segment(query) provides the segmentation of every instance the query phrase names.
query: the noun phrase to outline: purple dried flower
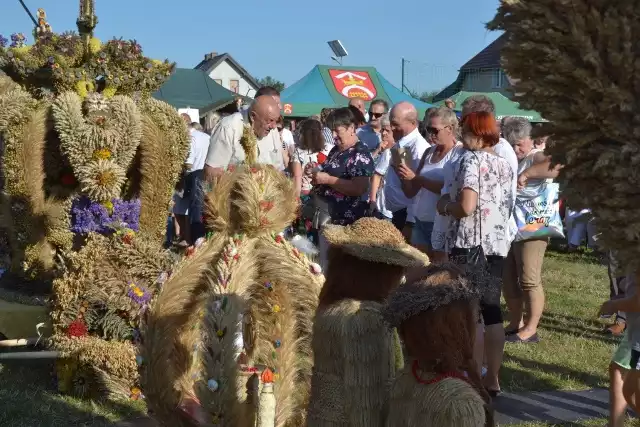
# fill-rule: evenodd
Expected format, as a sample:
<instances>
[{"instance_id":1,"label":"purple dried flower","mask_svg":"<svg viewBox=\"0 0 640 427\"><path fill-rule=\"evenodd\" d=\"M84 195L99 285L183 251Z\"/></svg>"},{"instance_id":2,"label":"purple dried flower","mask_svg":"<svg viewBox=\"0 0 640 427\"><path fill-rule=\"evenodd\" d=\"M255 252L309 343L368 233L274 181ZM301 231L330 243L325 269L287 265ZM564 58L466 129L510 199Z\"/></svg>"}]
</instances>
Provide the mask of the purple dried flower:
<instances>
[{"instance_id":1,"label":"purple dried flower","mask_svg":"<svg viewBox=\"0 0 640 427\"><path fill-rule=\"evenodd\" d=\"M137 285L137 284L133 282L129 284L129 289L127 295L134 301L140 305L144 305L149 302L151 298L151 294L145 287Z\"/></svg>"},{"instance_id":2,"label":"purple dried flower","mask_svg":"<svg viewBox=\"0 0 640 427\"><path fill-rule=\"evenodd\" d=\"M72 205L71 212L71 231L84 234L91 232L95 232L103 234L111 234L117 229L124 228L128 228L134 231L139 231L140 204L140 200L125 201L118 199L112 199L113 208L111 216L108 208L102 204L92 201L85 197L75 199Z\"/></svg>"},{"instance_id":3,"label":"purple dried flower","mask_svg":"<svg viewBox=\"0 0 640 427\"><path fill-rule=\"evenodd\" d=\"M9 40L3 36L1 34L0 36L0 48L5 48Z\"/></svg>"}]
</instances>

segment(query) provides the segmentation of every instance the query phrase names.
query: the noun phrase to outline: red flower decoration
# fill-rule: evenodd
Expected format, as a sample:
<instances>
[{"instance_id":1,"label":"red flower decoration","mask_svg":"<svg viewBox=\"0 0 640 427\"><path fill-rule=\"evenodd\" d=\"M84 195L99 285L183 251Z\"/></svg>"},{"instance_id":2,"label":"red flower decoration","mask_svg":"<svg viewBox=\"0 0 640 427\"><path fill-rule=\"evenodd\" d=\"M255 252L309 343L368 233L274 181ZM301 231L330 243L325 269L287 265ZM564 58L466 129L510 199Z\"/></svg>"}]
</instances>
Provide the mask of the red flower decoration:
<instances>
[{"instance_id":1,"label":"red flower decoration","mask_svg":"<svg viewBox=\"0 0 640 427\"><path fill-rule=\"evenodd\" d=\"M61 183L66 186L70 186L75 185L76 181L74 175L69 173L68 173L61 175Z\"/></svg>"},{"instance_id":2,"label":"red flower decoration","mask_svg":"<svg viewBox=\"0 0 640 427\"><path fill-rule=\"evenodd\" d=\"M274 203L271 201L261 201L260 204L260 209L267 212L271 210L274 206Z\"/></svg>"},{"instance_id":3,"label":"red flower decoration","mask_svg":"<svg viewBox=\"0 0 640 427\"><path fill-rule=\"evenodd\" d=\"M129 234L124 234L122 238L123 243L127 244L131 244L133 241L133 235Z\"/></svg>"},{"instance_id":4,"label":"red flower decoration","mask_svg":"<svg viewBox=\"0 0 640 427\"><path fill-rule=\"evenodd\" d=\"M189 246L186 250L186 256L188 257L192 256L195 252L195 247L193 246Z\"/></svg>"},{"instance_id":5,"label":"red flower decoration","mask_svg":"<svg viewBox=\"0 0 640 427\"><path fill-rule=\"evenodd\" d=\"M251 167L250 169L251 173L255 174L259 172L259 169L255 168L256 167Z\"/></svg>"},{"instance_id":6,"label":"red flower decoration","mask_svg":"<svg viewBox=\"0 0 640 427\"><path fill-rule=\"evenodd\" d=\"M275 238L275 241L278 243L282 243L284 240L282 236L281 235L277 235Z\"/></svg>"},{"instance_id":7,"label":"red flower decoration","mask_svg":"<svg viewBox=\"0 0 640 427\"><path fill-rule=\"evenodd\" d=\"M81 319L76 319L68 326L67 331L67 335L70 337L75 337L79 338L88 335L88 330L86 325Z\"/></svg>"},{"instance_id":8,"label":"red flower decoration","mask_svg":"<svg viewBox=\"0 0 640 427\"><path fill-rule=\"evenodd\" d=\"M320 152L320 153L317 154L317 160L319 164L323 164L326 161L327 157L325 154Z\"/></svg>"},{"instance_id":9,"label":"red flower decoration","mask_svg":"<svg viewBox=\"0 0 640 427\"><path fill-rule=\"evenodd\" d=\"M266 226L270 224L269 220L265 217L261 217L260 221L260 225L262 226Z\"/></svg>"}]
</instances>

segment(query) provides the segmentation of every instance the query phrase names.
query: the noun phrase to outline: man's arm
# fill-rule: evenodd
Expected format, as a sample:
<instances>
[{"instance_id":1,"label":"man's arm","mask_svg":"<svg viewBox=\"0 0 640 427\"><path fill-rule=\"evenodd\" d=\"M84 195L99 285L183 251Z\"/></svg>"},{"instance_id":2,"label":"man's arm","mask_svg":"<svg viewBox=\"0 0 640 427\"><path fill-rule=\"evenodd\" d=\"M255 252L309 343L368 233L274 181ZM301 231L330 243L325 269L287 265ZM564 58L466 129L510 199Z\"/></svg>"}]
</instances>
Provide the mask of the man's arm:
<instances>
[{"instance_id":1,"label":"man's arm","mask_svg":"<svg viewBox=\"0 0 640 427\"><path fill-rule=\"evenodd\" d=\"M233 149L235 142L235 132L227 126L218 125L212 134L204 168L205 179L210 182L222 175L232 159L233 153Z\"/></svg>"},{"instance_id":2,"label":"man's arm","mask_svg":"<svg viewBox=\"0 0 640 427\"><path fill-rule=\"evenodd\" d=\"M522 172L519 176L524 176L528 179L541 179L556 178L563 167L563 165L557 165L554 167L551 166L551 158L548 156L546 156L541 152L536 154L534 160L534 164Z\"/></svg>"}]
</instances>

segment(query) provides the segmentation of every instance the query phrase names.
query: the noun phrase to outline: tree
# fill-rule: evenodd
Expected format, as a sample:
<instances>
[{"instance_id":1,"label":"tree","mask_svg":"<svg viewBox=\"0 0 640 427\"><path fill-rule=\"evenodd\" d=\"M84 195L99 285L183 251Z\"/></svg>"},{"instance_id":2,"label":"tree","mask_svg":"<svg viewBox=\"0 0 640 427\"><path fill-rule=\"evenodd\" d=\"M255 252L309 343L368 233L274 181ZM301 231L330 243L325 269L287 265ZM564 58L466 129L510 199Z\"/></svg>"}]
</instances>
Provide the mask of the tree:
<instances>
[{"instance_id":1,"label":"tree","mask_svg":"<svg viewBox=\"0 0 640 427\"><path fill-rule=\"evenodd\" d=\"M260 86L261 87L266 86L270 86L274 88L280 92L282 92L285 88L286 87L284 83L271 77L272 76L266 76L266 77L258 79L257 80L257 81Z\"/></svg>"}]
</instances>

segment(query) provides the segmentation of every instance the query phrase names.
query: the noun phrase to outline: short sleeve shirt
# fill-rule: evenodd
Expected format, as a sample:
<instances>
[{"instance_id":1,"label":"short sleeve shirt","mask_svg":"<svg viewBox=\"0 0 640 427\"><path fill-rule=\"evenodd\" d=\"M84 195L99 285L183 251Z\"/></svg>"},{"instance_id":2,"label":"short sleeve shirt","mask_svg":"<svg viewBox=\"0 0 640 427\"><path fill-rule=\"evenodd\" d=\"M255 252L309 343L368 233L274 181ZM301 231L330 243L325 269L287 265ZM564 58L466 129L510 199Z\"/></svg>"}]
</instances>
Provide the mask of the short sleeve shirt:
<instances>
[{"instance_id":1,"label":"short sleeve shirt","mask_svg":"<svg viewBox=\"0 0 640 427\"><path fill-rule=\"evenodd\" d=\"M511 241L508 225L513 205L513 195L512 188L513 172L508 162L504 159L496 155L482 151L470 151L466 150L462 155L454 173L455 177L450 192L452 200L459 201L463 189L468 188L479 194L479 209L474 209L473 213L467 217L451 221L446 240L448 252L454 248L472 248L481 244L486 255L507 256Z\"/></svg>"},{"instance_id":2,"label":"short sleeve shirt","mask_svg":"<svg viewBox=\"0 0 640 427\"><path fill-rule=\"evenodd\" d=\"M334 147L329 154L327 159L323 165L323 172L335 177L347 180L360 177L371 177L374 172L374 162L368 149L362 142L358 141L354 146L342 152L338 151L338 147ZM333 209L332 222L339 225L347 225L352 223L364 216L368 208L367 203L363 201L361 196L348 196L341 193L327 185L315 186L313 191L317 194L324 197L330 201Z\"/></svg>"}]
</instances>

